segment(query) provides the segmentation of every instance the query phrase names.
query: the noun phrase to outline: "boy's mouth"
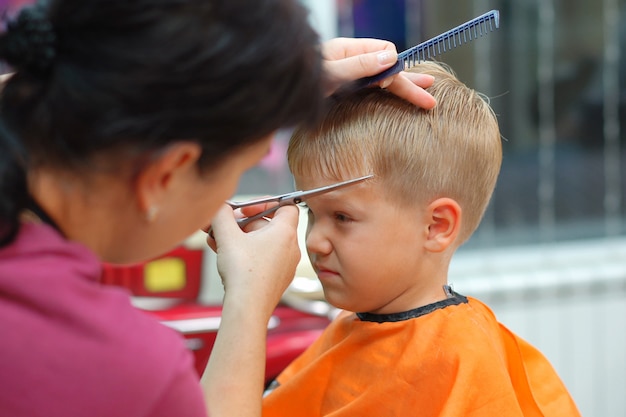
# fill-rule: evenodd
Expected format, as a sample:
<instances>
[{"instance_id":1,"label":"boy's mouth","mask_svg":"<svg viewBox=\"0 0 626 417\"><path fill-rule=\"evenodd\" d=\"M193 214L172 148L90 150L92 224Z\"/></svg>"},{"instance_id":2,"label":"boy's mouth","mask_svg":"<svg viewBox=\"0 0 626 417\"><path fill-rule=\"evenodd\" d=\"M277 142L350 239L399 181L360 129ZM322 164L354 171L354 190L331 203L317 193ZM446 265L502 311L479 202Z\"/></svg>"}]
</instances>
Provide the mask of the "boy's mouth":
<instances>
[{"instance_id":1,"label":"boy's mouth","mask_svg":"<svg viewBox=\"0 0 626 417\"><path fill-rule=\"evenodd\" d=\"M316 273L319 279L320 278L321 279L325 277L338 276L339 274L338 272L319 264L314 264L313 266Z\"/></svg>"}]
</instances>

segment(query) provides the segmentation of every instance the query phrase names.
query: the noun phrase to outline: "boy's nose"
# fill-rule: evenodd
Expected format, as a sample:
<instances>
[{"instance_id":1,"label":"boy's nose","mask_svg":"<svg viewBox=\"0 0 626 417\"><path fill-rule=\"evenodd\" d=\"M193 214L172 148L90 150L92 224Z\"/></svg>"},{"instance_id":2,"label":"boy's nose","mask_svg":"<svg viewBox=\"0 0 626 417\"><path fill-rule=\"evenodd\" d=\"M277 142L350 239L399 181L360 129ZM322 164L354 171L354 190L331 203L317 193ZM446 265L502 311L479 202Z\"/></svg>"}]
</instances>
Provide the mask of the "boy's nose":
<instances>
[{"instance_id":1,"label":"boy's nose","mask_svg":"<svg viewBox=\"0 0 626 417\"><path fill-rule=\"evenodd\" d=\"M307 228L306 239L306 249L309 254L324 255L329 254L332 250L332 245L329 239L325 235L322 227L314 225Z\"/></svg>"}]
</instances>

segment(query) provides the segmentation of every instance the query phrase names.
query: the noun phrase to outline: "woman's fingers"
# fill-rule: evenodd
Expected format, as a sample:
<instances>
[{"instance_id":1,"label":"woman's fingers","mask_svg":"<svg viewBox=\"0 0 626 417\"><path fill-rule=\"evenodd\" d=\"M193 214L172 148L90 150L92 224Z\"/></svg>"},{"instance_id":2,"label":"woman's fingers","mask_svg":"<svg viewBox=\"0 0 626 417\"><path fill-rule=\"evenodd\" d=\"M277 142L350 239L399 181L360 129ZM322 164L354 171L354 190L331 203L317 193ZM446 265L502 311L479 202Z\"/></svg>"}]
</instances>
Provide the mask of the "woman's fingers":
<instances>
[{"instance_id":1,"label":"woman's fingers","mask_svg":"<svg viewBox=\"0 0 626 417\"><path fill-rule=\"evenodd\" d=\"M384 88L398 96L416 105L425 109L432 109L436 104L436 99L424 89L429 87L434 81L434 77L424 74L402 72L393 78Z\"/></svg>"},{"instance_id":2,"label":"woman's fingers","mask_svg":"<svg viewBox=\"0 0 626 417\"><path fill-rule=\"evenodd\" d=\"M377 39L362 38L358 39L344 38L337 38L324 43L322 50L327 81L327 94L331 94L344 84L364 77L376 75L389 68L397 62L397 52L395 46L390 42ZM424 89L431 85L433 78L423 74L413 74L409 75L401 73L381 81L379 85L400 97L418 106L429 109L436 105L434 98Z\"/></svg>"}]
</instances>

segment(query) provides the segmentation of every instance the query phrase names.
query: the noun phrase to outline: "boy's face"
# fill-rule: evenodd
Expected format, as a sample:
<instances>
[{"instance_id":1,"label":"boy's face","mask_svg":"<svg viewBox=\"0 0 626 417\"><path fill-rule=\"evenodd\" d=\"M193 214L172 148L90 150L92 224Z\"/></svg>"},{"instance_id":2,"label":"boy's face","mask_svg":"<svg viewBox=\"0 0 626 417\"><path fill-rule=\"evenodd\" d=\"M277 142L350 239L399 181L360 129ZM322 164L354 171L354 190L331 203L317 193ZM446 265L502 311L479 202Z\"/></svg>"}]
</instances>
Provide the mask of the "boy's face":
<instances>
[{"instance_id":1,"label":"boy's face","mask_svg":"<svg viewBox=\"0 0 626 417\"><path fill-rule=\"evenodd\" d=\"M426 292L431 291L423 274L428 272L424 257L425 251L423 245L427 235L428 223L425 208L401 206L383 194L384 185L373 181L365 182L324 194L308 200L308 224L306 236L306 248L313 267L323 286L326 298L334 306L351 311L387 314L404 311L418 307ZM297 188L305 190L331 184L337 181L295 176ZM440 285L436 291L441 292Z\"/></svg>"}]
</instances>

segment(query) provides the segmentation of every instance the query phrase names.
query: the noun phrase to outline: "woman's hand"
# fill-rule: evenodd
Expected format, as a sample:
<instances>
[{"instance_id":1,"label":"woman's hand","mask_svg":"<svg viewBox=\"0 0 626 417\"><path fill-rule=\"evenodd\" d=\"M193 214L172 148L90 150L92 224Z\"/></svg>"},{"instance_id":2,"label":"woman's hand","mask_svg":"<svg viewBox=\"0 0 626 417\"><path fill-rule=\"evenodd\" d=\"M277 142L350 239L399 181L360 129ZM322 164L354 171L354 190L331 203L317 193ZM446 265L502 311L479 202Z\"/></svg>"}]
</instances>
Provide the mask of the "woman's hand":
<instances>
[{"instance_id":1,"label":"woman's hand","mask_svg":"<svg viewBox=\"0 0 626 417\"><path fill-rule=\"evenodd\" d=\"M214 238L208 237L208 243L217 251L217 265L224 284L225 291L220 328L205 371L202 377L202 382L209 416L260 416L265 367L267 325L270 317L285 290L293 278L300 254L297 238L298 208L294 206L286 206L278 209L270 222L262 219L252 223L242 231L235 220L235 214L230 206L224 205L218 212L212 223ZM261 205L245 209L245 214L252 215L266 208ZM258 398L240 397L242 393L259 393Z\"/></svg>"},{"instance_id":2,"label":"woman's hand","mask_svg":"<svg viewBox=\"0 0 626 417\"><path fill-rule=\"evenodd\" d=\"M214 239L209 236L208 243L217 252L217 266L224 285L226 297L233 298L235 303L243 303L257 314L265 314L268 318L285 290L293 278L300 254L297 238L298 207L283 207L276 211L271 221L260 219L250 224L242 231L235 221L235 216L231 208L226 205L219 210L212 223ZM266 209L270 205L260 205L243 208L244 214L250 216Z\"/></svg>"},{"instance_id":3,"label":"woman's hand","mask_svg":"<svg viewBox=\"0 0 626 417\"><path fill-rule=\"evenodd\" d=\"M336 38L326 42L322 46L322 52L324 60L324 66L328 79L327 93L331 94L344 83L368 76L376 75L393 65L397 60L397 52L393 43L384 40L364 38L355 39L351 38ZM432 85L434 78L430 75L401 72L380 82L380 86L422 108L429 109L435 106L436 100L424 89Z\"/></svg>"}]
</instances>

